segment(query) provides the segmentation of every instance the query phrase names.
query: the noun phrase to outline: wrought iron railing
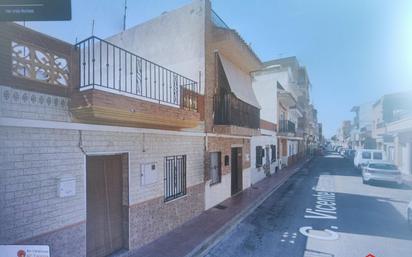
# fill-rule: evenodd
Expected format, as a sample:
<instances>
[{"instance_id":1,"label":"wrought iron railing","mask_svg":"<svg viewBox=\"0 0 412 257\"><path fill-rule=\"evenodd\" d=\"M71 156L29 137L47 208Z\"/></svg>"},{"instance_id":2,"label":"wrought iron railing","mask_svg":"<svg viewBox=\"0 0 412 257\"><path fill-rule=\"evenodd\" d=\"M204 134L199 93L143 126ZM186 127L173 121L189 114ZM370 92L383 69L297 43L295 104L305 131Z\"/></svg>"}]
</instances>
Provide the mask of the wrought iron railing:
<instances>
[{"instance_id":1,"label":"wrought iron railing","mask_svg":"<svg viewBox=\"0 0 412 257\"><path fill-rule=\"evenodd\" d=\"M164 188L165 196L164 201L166 202L177 198L186 195L186 155L179 155L177 156L171 156L165 157L164 180Z\"/></svg>"},{"instance_id":2,"label":"wrought iron railing","mask_svg":"<svg viewBox=\"0 0 412 257\"><path fill-rule=\"evenodd\" d=\"M296 133L296 128L295 123L289 120L280 120L279 123L279 132L288 133Z\"/></svg>"},{"instance_id":3,"label":"wrought iron railing","mask_svg":"<svg viewBox=\"0 0 412 257\"><path fill-rule=\"evenodd\" d=\"M198 105L197 100L200 90L198 83L166 68L150 61L98 37L92 36L76 44L76 48L79 53L80 81L79 90L96 89L133 96L155 102L167 104L193 110L197 110Z\"/></svg>"},{"instance_id":4,"label":"wrought iron railing","mask_svg":"<svg viewBox=\"0 0 412 257\"><path fill-rule=\"evenodd\" d=\"M260 110L257 108L238 99L232 94L226 94L222 95L214 95L214 123L217 125L233 125L242 127L246 127L255 129L259 128L260 124Z\"/></svg>"}]
</instances>

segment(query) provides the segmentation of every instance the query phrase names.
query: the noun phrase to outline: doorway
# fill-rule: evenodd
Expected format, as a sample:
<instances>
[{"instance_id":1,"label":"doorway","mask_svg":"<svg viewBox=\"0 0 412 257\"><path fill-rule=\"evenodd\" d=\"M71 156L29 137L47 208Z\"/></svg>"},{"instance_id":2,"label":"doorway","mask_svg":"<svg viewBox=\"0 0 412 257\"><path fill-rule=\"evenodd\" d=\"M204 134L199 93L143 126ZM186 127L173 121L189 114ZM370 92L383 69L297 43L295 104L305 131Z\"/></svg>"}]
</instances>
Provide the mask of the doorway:
<instances>
[{"instance_id":1,"label":"doorway","mask_svg":"<svg viewBox=\"0 0 412 257\"><path fill-rule=\"evenodd\" d=\"M122 209L122 159L121 155L112 155L108 156L87 156L86 162L87 204L86 241L87 257L99 257L106 256L122 248L123 246L123 239L122 220L123 216Z\"/></svg>"},{"instance_id":2,"label":"doorway","mask_svg":"<svg viewBox=\"0 0 412 257\"><path fill-rule=\"evenodd\" d=\"M231 149L231 195L233 195L241 191L243 186L242 161L242 148L240 147L236 147Z\"/></svg>"}]
</instances>

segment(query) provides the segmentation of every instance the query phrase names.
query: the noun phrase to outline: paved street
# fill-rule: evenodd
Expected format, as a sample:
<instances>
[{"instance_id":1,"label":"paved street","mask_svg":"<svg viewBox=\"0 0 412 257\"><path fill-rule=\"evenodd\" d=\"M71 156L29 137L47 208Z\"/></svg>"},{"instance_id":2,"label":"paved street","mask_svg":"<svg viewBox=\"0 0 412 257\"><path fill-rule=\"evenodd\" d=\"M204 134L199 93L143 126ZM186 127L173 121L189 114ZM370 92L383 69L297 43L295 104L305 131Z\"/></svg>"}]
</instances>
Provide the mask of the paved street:
<instances>
[{"instance_id":1,"label":"paved street","mask_svg":"<svg viewBox=\"0 0 412 257\"><path fill-rule=\"evenodd\" d=\"M359 171L355 170L349 161L332 152L323 157L320 157L313 161L308 169L303 170L291 178L278 190L274 193L208 253L207 257L230 256L255 256L322 257L341 256L345 257L366 256L370 253L377 257L412 256L412 230L408 229L406 221L406 210L408 202L412 199L412 189L407 186L398 187L394 185L382 184L363 185Z\"/></svg>"}]
</instances>

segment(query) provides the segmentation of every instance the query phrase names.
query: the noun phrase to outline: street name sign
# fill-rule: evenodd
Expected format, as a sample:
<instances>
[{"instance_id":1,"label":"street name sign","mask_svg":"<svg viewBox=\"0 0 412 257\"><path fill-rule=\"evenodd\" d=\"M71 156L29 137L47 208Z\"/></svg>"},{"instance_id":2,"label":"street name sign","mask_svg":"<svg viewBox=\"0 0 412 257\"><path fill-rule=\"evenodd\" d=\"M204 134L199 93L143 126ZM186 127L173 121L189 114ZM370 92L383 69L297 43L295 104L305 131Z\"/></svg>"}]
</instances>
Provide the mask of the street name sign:
<instances>
[{"instance_id":1,"label":"street name sign","mask_svg":"<svg viewBox=\"0 0 412 257\"><path fill-rule=\"evenodd\" d=\"M56 21L71 20L71 0L0 0L0 21Z\"/></svg>"}]
</instances>

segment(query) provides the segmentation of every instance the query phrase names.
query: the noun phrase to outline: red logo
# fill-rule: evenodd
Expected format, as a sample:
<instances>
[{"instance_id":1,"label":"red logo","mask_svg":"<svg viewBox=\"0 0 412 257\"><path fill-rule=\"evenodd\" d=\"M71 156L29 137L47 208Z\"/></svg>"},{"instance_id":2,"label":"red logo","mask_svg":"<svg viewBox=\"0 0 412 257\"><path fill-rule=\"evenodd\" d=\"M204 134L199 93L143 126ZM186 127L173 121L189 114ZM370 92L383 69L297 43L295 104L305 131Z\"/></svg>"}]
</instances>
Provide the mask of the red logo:
<instances>
[{"instance_id":1,"label":"red logo","mask_svg":"<svg viewBox=\"0 0 412 257\"><path fill-rule=\"evenodd\" d=\"M376 257L372 254L369 254L365 257Z\"/></svg>"},{"instance_id":2,"label":"red logo","mask_svg":"<svg viewBox=\"0 0 412 257\"><path fill-rule=\"evenodd\" d=\"M17 253L17 257L26 257L26 252L23 250L19 250Z\"/></svg>"}]
</instances>

